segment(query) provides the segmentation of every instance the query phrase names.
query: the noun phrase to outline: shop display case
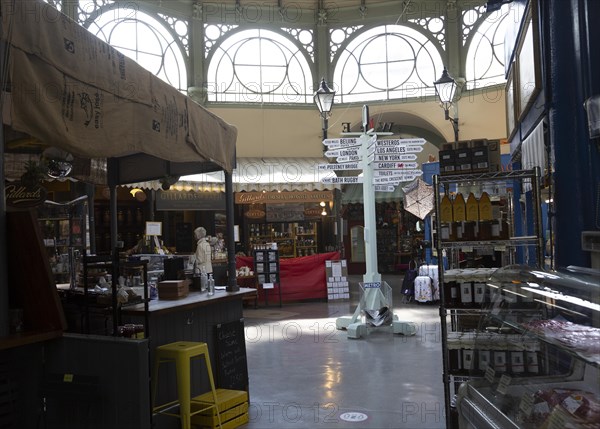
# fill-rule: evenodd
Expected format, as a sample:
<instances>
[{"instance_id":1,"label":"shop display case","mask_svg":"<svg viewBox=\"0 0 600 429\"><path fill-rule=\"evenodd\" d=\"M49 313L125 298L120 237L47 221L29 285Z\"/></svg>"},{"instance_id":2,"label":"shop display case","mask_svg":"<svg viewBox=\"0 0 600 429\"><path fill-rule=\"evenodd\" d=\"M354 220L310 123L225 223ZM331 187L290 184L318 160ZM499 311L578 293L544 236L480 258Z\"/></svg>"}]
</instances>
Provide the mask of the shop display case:
<instances>
[{"instance_id":1,"label":"shop display case","mask_svg":"<svg viewBox=\"0 0 600 429\"><path fill-rule=\"evenodd\" d=\"M318 229L317 222L285 222L281 223L254 223L249 225L249 242L251 250L259 250L264 248L271 243L276 243L281 258L308 256L318 253Z\"/></svg>"},{"instance_id":2,"label":"shop display case","mask_svg":"<svg viewBox=\"0 0 600 429\"><path fill-rule=\"evenodd\" d=\"M443 372L447 427L452 428L457 426L456 396L462 383L482 378L493 354L478 354L475 350L475 340L483 341L485 337L493 343L493 334L508 335L506 326L497 332L490 332L489 328L482 333L479 321L489 305L493 290L486 286L488 280L500 267L520 263L537 268L543 266L543 239L541 233L541 217L539 183L540 179L539 167L532 170L518 170L503 172L444 176L434 175L433 180L435 210L433 223L435 248L438 258L438 276L440 288L440 307L443 360ZM530 190L531 204L520 204L527 198L524 194ZM535 351L535 345L530 345L531 350Z\"/></svg>"},{"instance_id":3,"label":"shop display case","mask_svg":"<svg viewBox=\"0 0 600 429\"><path fill-rule=\"evenodd\" d=\"M482 307L477 329L472 338L473 349L469 353L470 367L468 371L473 377L459 387L456 406L458 410L460 428L600 428L600 286L598 282L600 271L573 267L563 271L546 271L523 265L511 265L496 270L485 284L490 298Z\"/></svg>"},{"instance_id":4,"label":"shop display case","mask_svg":"<svg viewBox=\"0 0 600 429\"><path fill-rule=\"evenodd\" d=\"M56 284L68 284L72 287L77 286L77 274L80 270L79 263L81 258L89 248L87 202L87 196L83 196L68 202L62 202L46 201L38 212L38 218L41 228L43 241L47 254L53 276Z\"/></svg>"}]
</instances>

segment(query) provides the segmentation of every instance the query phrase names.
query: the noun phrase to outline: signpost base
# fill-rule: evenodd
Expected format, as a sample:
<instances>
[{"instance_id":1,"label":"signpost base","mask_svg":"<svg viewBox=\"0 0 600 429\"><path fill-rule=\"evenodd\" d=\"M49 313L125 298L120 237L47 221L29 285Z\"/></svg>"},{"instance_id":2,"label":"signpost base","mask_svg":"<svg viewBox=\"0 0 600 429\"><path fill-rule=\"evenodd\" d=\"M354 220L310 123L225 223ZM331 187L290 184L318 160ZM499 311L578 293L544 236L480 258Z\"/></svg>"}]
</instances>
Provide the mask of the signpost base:
<instances>
[{"instance_id":1,"label":"signpost base","mask_svg":"<svg viewBox=\"0 0 600 429\"><path fill-rule=\"evenodd\" d=\"M370 282L360 283L362 294L360 301L353 315L351 316L343 316L336 319L336 328L339 330L346 330L349 338L357 339L367 336L371 330L375 329L380 330L385 329L393 333L408 336L416 335L416 325L411 322L399 321L393 313L392 294L392 289L387 282Z\"/></svg>"}]
</instances>

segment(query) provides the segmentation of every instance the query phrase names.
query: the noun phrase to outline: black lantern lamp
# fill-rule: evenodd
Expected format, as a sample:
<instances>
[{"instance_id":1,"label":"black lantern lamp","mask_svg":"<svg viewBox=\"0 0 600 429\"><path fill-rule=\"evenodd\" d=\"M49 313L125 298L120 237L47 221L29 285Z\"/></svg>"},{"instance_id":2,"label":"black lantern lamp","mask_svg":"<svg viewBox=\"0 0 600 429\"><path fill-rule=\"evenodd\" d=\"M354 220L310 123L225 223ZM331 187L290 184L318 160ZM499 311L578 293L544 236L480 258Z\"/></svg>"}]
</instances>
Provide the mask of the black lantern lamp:
<instances>
[{"instance_id":1,"label":"black lantern lamp","mask_svg":"<svg viewBox=\"0 0 600 429\"><path fill-rule=\"evenodd\" d=\"M457 88L456 80L449 75L447 69L444 68L442 75L434 84L436 94L445 112L445 119L451 121L454 131L455 141L458 141L458 136L459 132L458 125L458 117L450 117L449 110L453 103Z\"/></svg>"},{"instance_id":2,"label":"black lantern lamp","mask_svg":"<svg viewBox=\"0 0 600 429\"><path fill-rule=\"evenodd\" d=\"M334 103L335 90L334 92L327 84L323 78L318 89L314 95L314 101L318 108L322 119L323 139L327 139L328 119L330 117L332 108Z\"/></svg>"}]
</instances>

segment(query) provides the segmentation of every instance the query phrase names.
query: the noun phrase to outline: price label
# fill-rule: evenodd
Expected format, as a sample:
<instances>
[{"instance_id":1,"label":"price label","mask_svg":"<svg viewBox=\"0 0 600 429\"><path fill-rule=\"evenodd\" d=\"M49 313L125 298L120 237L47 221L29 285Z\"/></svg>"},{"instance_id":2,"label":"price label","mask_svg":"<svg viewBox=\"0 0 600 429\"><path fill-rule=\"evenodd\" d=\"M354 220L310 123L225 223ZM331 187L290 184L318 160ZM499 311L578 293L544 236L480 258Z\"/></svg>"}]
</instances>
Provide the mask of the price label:
<instances>
[{"instance_id":1,"label":"price label","mask_svg":"<svg viewBox=\"0 0 600 429\"><path fill-rule=\"evenodd\" d=\"M570 420L568 416L565 411L564 411L559 407L555 407L550 415L549 420L548 429L564 429L567 421Z\"/></svg>"},{"instance_id":2,"label":"price label","mask_svg":"<svg viewBox=\"0 0 600 429\"><path fill-rule=\"evenodd\" d=\"M489 365L488 365L485 371L485 373L484 377L489 383L493 383L495 378L495 371L493 367Z\"/></svg>"},{"instance_id":3,"label":"price label","mask_svg":"<svg viewBox=\"0 0 600 429\"><path fill-rule=\"evenodd\" d=\"M498 251L502 252L506 251L506 246L494 246L494 251Z\"/></svg>"},{"instance_id":4,"label":"price label","mask_svg":"<svg viewBox=\"0 0 600 429\"><path fill-rule=\"evenodd\" d=\"M522 396L520 403L519 408L523 414L527 417L528 417L532 414L534 402L534 398L533 394L526 394Z\"/></svg>"},{"instance_id":5,"label":"price label","mask_svg":"<svg viewBox=\"0 0 600 429\"><path fill-rule=\"evenodd\" d=\"M465 253L472 253L473 251L473 247L471 246L465 246L461 247L461 250Z\"/></svg>"},{"instance_id":6,"label":"price label","mask_svg":"<svg viewBox=\"0 0 600 429\"><path fill-rule=\"evenodd\" d=\"M507 392L512 379L511 377L506 375L502 375L499 382L497 389L497 392L503 395L505 395Z\"/></svg>"},{"instance_id":7,"label":"price label","mask_svg":"<svg viewBox=\"0 0 600 429\"><path fill-rule=\"evenodd\" d=\"M63 375L63 382L68 383L69 383L73 382L73 378L74 378L73 374L67 373Z\"/></svg>"}]
</instances>

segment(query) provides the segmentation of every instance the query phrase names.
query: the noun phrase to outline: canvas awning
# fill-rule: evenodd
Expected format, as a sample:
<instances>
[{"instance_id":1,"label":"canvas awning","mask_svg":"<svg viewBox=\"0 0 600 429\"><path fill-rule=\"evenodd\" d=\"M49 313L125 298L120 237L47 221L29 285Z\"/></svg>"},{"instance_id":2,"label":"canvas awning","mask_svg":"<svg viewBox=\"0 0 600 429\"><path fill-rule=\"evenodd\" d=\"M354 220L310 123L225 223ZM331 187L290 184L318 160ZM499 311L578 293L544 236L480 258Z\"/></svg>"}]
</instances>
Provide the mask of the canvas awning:
<instances>
[{"instance_id":1,"label":"canvas awning","mask_svg":"<svg viewBox=\"0 0 600 429\"><path fill-rule=\"evenodd\" d=\"M232 177L234 192L253 191L304 191L340 189L340 185L322 183L321 179L325 177L334 176L334 172L319 170L318 165L328 162L322 157L290 158L250 158L238 158ZM179 181L170 188L174 190L187 191L191 190L198 191L224 191L224 178L222 172L215 172L184 176L180 177ZM157 181L130 183L128 187L135 187L158 190L162 185Z\"/></svg>"},{"instance_id":2,"label":"canvas awning","mask_svg":"<svg viewBox=\"0 0 600 429\"><path fill-rule=\"evenodd\" d=\"M34 137L46 145L67 151L76 157L92 159L112 159L115 173L113 179L118 185L128 181L154 179L169 174L188 174L222 170L232 172L235 162L235 148L237 130L134 62L43 1L39 0L2 0L2 37L8 48L8 74L10 83L3 95L3 122L13 130ZM133 170L129 168L133 163L137 166Z\"/></svg>"}]
</instances>

